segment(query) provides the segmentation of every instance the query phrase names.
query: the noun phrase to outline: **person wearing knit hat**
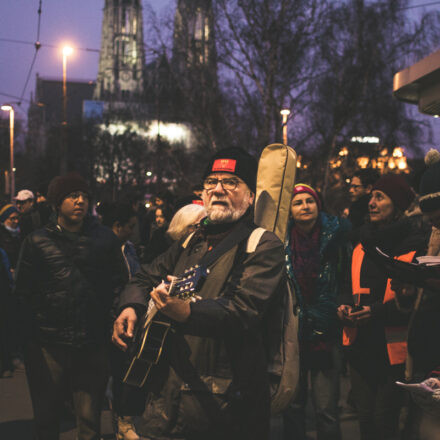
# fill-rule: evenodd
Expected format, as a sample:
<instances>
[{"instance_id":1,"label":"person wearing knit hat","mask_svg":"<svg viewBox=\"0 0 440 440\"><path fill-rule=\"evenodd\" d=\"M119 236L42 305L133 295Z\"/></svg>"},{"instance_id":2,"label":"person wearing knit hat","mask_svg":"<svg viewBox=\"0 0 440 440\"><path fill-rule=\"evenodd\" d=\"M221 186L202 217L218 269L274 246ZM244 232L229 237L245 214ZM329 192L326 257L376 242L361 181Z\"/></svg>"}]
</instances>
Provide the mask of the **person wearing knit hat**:
<instances>
[{"instance_id":1,"label":"person wearing knit hat","mask_svg":"<svg viewBox=\"0 0 440 440\"><path fill-rule=\"evenodd\" d=\"M14 205L10 204L5 204L0 210L0 224L3 224L10 218L11 214L16 213L18 214L19 212L17 208Z\"/></svg>"},{"instance_id":2,"label":"person wearing knit hat","mask_svg":"<svg viewBox=\"0 0 440 440\"><path fill-rule=\"evenodd\" d=\"M298 300L300 312L299 316L300 370L300 379L296 396L284 414L284 439L306 439L305 411L307 400L309 375L313 396L313 408L315 413L318 438L341 439L338 408L339 386L339 370L333 360L337 353L339 342L339 324L337 316L337 296L341 287L340 282L344 273L344 263L348 261L350 246L348 242L348 234L350 227L348 220L329 215L322 211L321 199L315 189L308 184L298 183L294 187L291 205L291 219L288 230L287 255L286 262L288 275L295 285L295 295Z\"/></svg>"},{"instance_id":3,"label":"person wearing knit hat","mask_svg":"<svg viewBox=\"0 0 440 440\"><path fill-rule=\"evenodd\" d=\"M15 269L18 260L19 252L22 240L22 236L19 224L19 212L15 205L7 204L0 208L0 248L4 249L8 256L12 269Z\"/></svg>"},{"instance_id":4,"label":"person wearing knit hat","mask_svg":"<svg viewBox=\"0 0 440 440\"><path fill-rule=\"evenodd\" d=\"M233 147L221 150L214 155L208 163L203 176L203 184L204 190L202 196L203 202L209 218L212 223L229 223L234 222L241 218L248 210L254 201L256 189L256 178L258 165L256 160L248 153L242 149Z\"/></svg>"},{"instance_id":5,"label":"person wearing knit hat","mask_svg":"<svg viewBox=\"0 0 440 440\"><path fill-rule=\"evenodd\" d=\"M56 177L49 183L47 197L48 201L56 208L60 206L62 201L71 193L79 191L85 193L89 198L90 194L90 191L87 183L82 176L75 172L72 172L65 175Z\"/></svg>"},{"instance_id":6,"label":"person wearing knit hat","mask_svg":"<svg viewBox=\"0 0 440 440\"><path fill-rule=\"evenodd\" d=\"M24 344L26 373L34 412L36 438L59 438L60 420L59 409L63 404L66 389L70 393L77 422L78 438L100 439L100 406L103 400L108 379L108 335L114 298L128 280L128 273L119 242L112 230L100 224L96 218L88 215L89 199L89 190L85 180L75 173L52 179L49 190L50 201L56 208L56 212L45 226L32 232L24 239L17 268L15 295L25 316L28 327L22 333L27 336Z\"/></svg>"},{"instance_id":7,"label":"person wearing knit hat","mask_svg":"<svg viewBox=\"0 0 440 440\"><path fill-rule=\"evenodd\" d=\"M415 198L415 194L414 192L403 176L394 174L386 174L378 179L373 186L373 191L380 191L390 198L395 208L397 208L402 213L407 210Z\"/></svg>"},{"instance_id":8,"label":"person wearing knit hat","mask_svg":"<svg viewBox=\"0 0 440 440\"><path fill-rule=\"evenodd\" d=\"M322 207L321 200L316 190L309 185L303 183L299 183L294 186L293 197L294 197L298 194L303 193L307 193L311 195L314 199L317 205L319 211Z\"/></svg>"},{"instance_id":9,"label":"person wearing knit hat","mask_svg":"<svg viewBox=\"0 0 440 440\"><path fill-rule=\"evenodd\" d=\"M192 227L195 231L177 241L165 252L155 258L151 264L143 264L121 295L119 307L121 312L115 322L112 340L121 349L126 350L128 341L132 339L134 326L138 319L136 310L147 311L150 303L173 322L179 323L164 348L167 359L179 359L179 376L188 378L191 392L188 398L181 391L181 380L176 381L174 371L165 363L159 362L157 371L164 384L159 392L150 394L140 434L147 438L249 439L266 440L270 435L270 398L267 351L265 341L278 336L278 326L282 320L272 314L273 306L280 307L287 288L283 242L272 232L257 228L253 221L252 209L256 188L257 163L248 153L239 149L228 149L217 152L209 161L204 174L202 197L207 215L200 223L195 218ZM187 277L184 269L200 265L209 269L202 287L197 289L198 301L185 301L178 295L170 296L164 281L171 274ZM229 390L231 386L237 391L224 394L222 405L209 405L217 400L216 390ZM208 377L209 385L198 392L201 377ZM276 333L266 327L265 322L270 322L277 328ZM126 380L133 381L133 369L129 369ZM183 404L189 411L179 411Z\"/></svg>"},{"instance_id":10,"label":"person wearing knit hat","mask_svg":"<svg viewBox=\"0 0 440 440\"><path fill-rule=\"evenodd\" d=\"M438 414L439 404L435 394L440 385L439 371L440 361L440 346L436 344L429 344L434 335L440 334L440 323L439 316L440 306L439 284L435 277L426 280L423 290L411 284L392 282L392 287L396 294L398 304L404 304L412 318L408 331L408 361L406 367L406 378L409 383L421 382L421 386L433 391L432 396L419 397L415 392L412 396L408 419L412 423L407 431L415 434L420 432L420 426L432 426L430 432L426 431L427 438L438 439L440 434L439 423L432 424L434 411ZM440 152L432 148L425 156L426 169L421 177L419 188L419 204L422 211L433 226L431 232L425 258L440 259Z\"/></svg>"},{"instance_id":11,"label":"person wearing knit hat","mask_svg":"<svg viewBox=\"0 0 440 440\"><path fill-rule=\"evenodd\" d=\"M256 180L258 164L255 158L241 148L235 147L230 147L219 151L210 159L203 175L203 181L211 174L218 173L225 173L234 175L238 177L246 183L250 190L254 193L256 192Z\"/></svg>"},{"instance_id":12,"label":"person wearing knit hat","mask_svg":"<svg viewBox=\"0 0 440 440\"><path fill-rule=\"evenodd\" d=\"M425 157L425 161L427 168L421 178L419 189L420 196L419 201L420 207L422 211L429 219L435 227L440 228L440 152L432 148Z\"/></svg>"},{"instance_id":13,"label":"person wearing knit hat","mask_svg":"<svg viewBox=\"0 0 440 440\"><path fill-rule=\"evenodd\" d=\"M366 439L382 438L382 433L388 433L387 438L397 438L399 430L399 413L402 406L402 391L396 387L395 381L403 381L405 376L405 363L407 355L407 331L410 313L400 308L394 289L391 285L390 274L376 262L374 256L377 248L391 257L409 263L425 252L426 240L423 231L413 218L408 217L404 214L416 196L402 175L388 174L382 176L374 183L368 207L369 211L369 220L360 229L360 243L354 247L351 260L351 286L352 300L338 307L338 315L344 326L342 342L346 349L352 389L352 398L358 413L359 426L361 437Z\"/></svg>"}]
</instances>

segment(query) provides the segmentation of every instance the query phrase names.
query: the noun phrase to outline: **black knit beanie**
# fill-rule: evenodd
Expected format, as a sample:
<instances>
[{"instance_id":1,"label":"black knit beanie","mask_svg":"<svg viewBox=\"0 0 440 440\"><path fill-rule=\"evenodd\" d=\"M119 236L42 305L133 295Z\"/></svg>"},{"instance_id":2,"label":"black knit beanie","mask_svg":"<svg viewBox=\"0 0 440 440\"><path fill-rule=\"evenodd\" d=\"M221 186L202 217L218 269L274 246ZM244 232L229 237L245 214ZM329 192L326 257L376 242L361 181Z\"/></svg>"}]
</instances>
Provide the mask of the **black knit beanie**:
<instances>
[{"instance_id":1,"label":"black knit beanie","mask_svg":"<svg viewBox=\"0 0 440 440\"><path fill-rule=\"evenodd\" d=\"M419 190L420 196L419 201L422 212L431 212L440 209L440 152L432 148L425 156L425 162L428 167L421 177Z\"/></svg>"},{"instance_id":2,"label":"black knit beanie","mask_svg":"<svg viewBox=\"0 0 440 440\"><path fill-rule=\"evenodd\" d=\"M372 190L377 190L381 191L387 195L392 201L395 206L402 211L404 211L408 209L415 197L415 193L406 181L405 178L400 175L394 174L386 174L379 178L373 186Z\"/></svg>"},{"instance_id":3,"label":"black knit beanie","mask_svg":"<svg viewBox=\"0 0 440 440\"><path fill-rule=\"evenodd\" d=\"M245 182L252 192L256 193L256 181L258 164L255 158L241 148L231 147L218 151L210 160L203 175L203 179L214 173L229 173L237 176Z\"/></svg>"},{"instance_id":4,"label":"black knit beanie","mask_svg":"<svg viewBox=\"0 0 440 440\"><path fill-rule=\"evenodd\" d=\"M48 191L47 196L49 203L50 203L57 207L61 205L62 201L71 193L77 191L81 191L89 195L90 195L90 191L87 183L84 178L77 173L73 172L66 175L53 178L48 187Z\"/></svg>"}]
</instances>

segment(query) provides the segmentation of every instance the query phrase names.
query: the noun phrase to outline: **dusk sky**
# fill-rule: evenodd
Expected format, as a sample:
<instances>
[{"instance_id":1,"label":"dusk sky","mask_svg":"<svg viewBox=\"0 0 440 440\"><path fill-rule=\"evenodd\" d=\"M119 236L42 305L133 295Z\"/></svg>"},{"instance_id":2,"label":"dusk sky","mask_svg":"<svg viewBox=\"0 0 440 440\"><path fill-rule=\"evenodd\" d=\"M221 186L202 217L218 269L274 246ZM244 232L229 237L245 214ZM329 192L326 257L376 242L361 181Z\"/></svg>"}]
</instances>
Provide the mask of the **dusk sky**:
<instances>
[{"instance_id":1,"label":"dusk sky","mask_svg":"<svg viewBox=\"0 0 440 440\"><path fill-rule=\"evenodd\" d=\"M43 0L42 5L40 41L43 45L39 51L24 98L28 100L35 86L36 72L41 76L58 78L62 78L62 59L61 50L57 48L45 47L44 44L60 47L67 43L75 48L100 49L101 30L104 0ZM4 95L21 96L26 79L34 54L34 45L19 44L0 40L0 103L17 100ZM34 42L36 40L38 19L38 0L0 0L0 38ZM68 60L67 73L68 79L78 79L95 80L97 75L99 57L99 53L77 50ZM165 13L165 9L174 8L174 1L162 0L143 1L144 6L150 4L158 14ZM22 108L28 108L25 101Z\"/></svg>"},{"instance_id":2,"label":"dusk sky","mask_svg":"<svg viewBox=\"0 0 440 440\"><path fill-rule=\"evenodd\" d=\"M45 77L62 78L62 56L59 47L67 43L76 48L100 49L103 0L43 0L42 7L40 41L43 45L38 54L24 97L29 100L35 85L36 72ZM34 46L3 41L1 39L10 39L34 42L37 34L38 0L0 0L0 104L18 99L4 95L21 96L34 53ZM97 75L99 53L76 50L68 61L68 79L76 79L95 80ZM144 0L144 7L149 4L160 15L173 11L175 7L175 0ZM409 10L410 17L415 18L424 11L429 11L440 6L439 4ZM409 5L423 5L434 3L433 0L412 0ZM27 106L23 101L21 116L25 117ZM45 47L44 44L57 46L57 48ZM390 89L392 86L392 78L390 78ZM418 116L422 118L433 118L426 116ZM148 49L148 40L145 45ZM440 140L440 136L435 137Z\"/></svg>"}]
</instances>

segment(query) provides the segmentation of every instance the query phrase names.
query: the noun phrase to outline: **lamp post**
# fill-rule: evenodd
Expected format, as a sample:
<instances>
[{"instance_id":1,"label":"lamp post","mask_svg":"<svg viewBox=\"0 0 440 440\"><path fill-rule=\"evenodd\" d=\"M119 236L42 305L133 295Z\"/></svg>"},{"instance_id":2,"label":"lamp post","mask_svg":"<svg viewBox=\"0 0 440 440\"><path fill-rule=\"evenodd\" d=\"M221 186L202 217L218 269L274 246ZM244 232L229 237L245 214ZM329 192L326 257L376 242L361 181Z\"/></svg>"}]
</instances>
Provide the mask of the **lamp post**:
<instances>
[{"instance_id":1,"label":"lamp post","mask_svg":"<svg viewBox=\"0 0 440 440\"><path fill-rule=\"evenodd\" d=\"M288 144L287 133L287 123L288 117L290 114L290 110L286 108L283 108L280 112L280 113L282 116L282 126L283 140L283 144L286 145Z\"/></svg>"},{"instance_id":2,"label":"lamp post","mask_svg":"<svg viewBox=\"0 0 440 440\"><path fill-rule=\"evenodd\" d=\"M1 105L1 110L7 111L9 112L10 128L10 199L12 203L15 195L15 179L14 156L14 118L15 114L13 106L9 104Z\"/></svg>"},{"instance_id":3,"label":"lamp post","mask_svg":"<svg viewBox=\"0 0 440 440\"><path fill-rule=\"evenodd\" d=\"M60 157L60 174L62 175L66 174L67 170L67 57L73 53L73 48L69 46L64 46L62 50L63 60L63 110L62 133L62 137Z\"/></svg>"}]
</instances>

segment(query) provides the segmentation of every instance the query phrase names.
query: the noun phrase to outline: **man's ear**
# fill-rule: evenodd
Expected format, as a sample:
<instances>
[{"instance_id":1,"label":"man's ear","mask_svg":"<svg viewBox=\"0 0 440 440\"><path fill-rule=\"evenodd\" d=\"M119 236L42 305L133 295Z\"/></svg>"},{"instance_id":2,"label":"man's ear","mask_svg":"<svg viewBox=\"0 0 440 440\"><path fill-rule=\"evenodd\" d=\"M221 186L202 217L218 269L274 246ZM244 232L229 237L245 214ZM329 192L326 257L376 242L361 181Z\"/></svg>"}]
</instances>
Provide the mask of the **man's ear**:
<instances>
[{"instance_id":1,"label":"man's ear","mask_svg":"<svg viewBox=\"0 0 440 440\"><path fill-rule=\"evenodd\" d=\"M366 193L369 194L372 192L373 185L372 184L368 184L366 187Z\"/></svg>"},{"instance_id":2,"label":"man's ear","mask_svg":"<svg viewBox=\"0 0 440 440\"><path fill-rule=\"evenodd\" d=\"M251 206L255 201L255 193L251 191L250 190Z\"/></svg>"}]
</instances>

